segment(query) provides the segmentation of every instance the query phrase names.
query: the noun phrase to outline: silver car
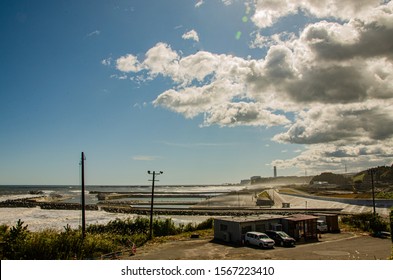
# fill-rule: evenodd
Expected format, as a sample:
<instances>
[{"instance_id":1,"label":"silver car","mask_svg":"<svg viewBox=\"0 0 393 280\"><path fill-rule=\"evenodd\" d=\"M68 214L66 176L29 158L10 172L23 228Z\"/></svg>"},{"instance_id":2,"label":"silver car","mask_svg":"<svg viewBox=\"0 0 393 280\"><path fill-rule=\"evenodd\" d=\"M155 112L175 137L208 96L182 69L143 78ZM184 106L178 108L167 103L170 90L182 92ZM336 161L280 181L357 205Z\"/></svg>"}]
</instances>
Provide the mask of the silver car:
<instances>
[{"instance_id":1,"label":"silver car","mask_svg":"<svg viewBox=\"0 0 393 280\"><path fill-rule=\"evenodd\" d=\"M275 244L274 240L272 240L269 236L264 233L258 232L247 232L245 236L245 244L248 245L253 245L258 246L261 248L273 248Z\"/></svg>"}]
</instances>

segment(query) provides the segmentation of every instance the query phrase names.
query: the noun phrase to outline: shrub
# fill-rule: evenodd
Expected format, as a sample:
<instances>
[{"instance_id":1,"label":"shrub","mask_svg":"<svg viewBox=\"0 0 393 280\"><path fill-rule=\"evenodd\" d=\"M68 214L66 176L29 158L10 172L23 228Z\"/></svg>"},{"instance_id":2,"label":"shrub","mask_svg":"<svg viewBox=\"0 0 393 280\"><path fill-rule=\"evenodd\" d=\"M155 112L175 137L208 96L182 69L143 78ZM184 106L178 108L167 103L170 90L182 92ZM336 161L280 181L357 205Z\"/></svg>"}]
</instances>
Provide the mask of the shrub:
<instances>
[{"instance_id":1,"label":"shrub","mask_svg":"<svg viewBox=\"0 0 393 280\"><path fill-rule=\"evenodd\" d=\"M23 252L26 239L29 233L28 229L27 231L28 226L23 226L24 222L19 219L17 222L16 226L14 226L5 232L4 237L4 243L5 241L4 250L4 256L5 258L16 259L23 259L24 257L24 252Z\"/></svg>"},{"instance_id":2,"label":"shrub","mask_svg":"<svg viewBox=\"0 0 393 280\"><path fill-rule=\"evenodd\" d=\"M11 227L5 226L0 226L0 236L5 244L3 258L8 259L39 259L43 260L56 259L90 259L99 258L101 255L117 251L125 247L129 248L134 244L141 247L148 239L149 225L149 219L140 217L134 220L129 219L123 220L117 219L105 225L88 225L85 238L82 240L81 229L72 229L69 225L65 226L63 231L59 232L52 230L45 230L38 232L30 232L20 219L15 226ZM176 226L171 218L164 220L153 220L153 235L160 236L173 235L179 233L203 229L211 228L214 220L210 219L200 224L195 226L191 223L185 226Z\"/></svg>"},{"instance_id":3,"label":"shrub","mask_svg":"<svg viewBox=\"0 0 393 280\"><path fill-rule=\"evenodd\" d=\"M363 213L359 214L342 217L342 222L349 225L362 230L365 231L374 232L383 231L387 231L389 227L388 223L386 222L377 214L374 217L373 213Z\"/></svg>"},{"instance_id":4,"label":"shrub","mask_svg":"<svg viewBox=\"0 0 393 280\"><path fill-rule=\"evenodd\" d=\"M392 210L390 212L390 234L391 232L390 236L392 240L393 243L393 207ZM392 253L393 255L393 251L392 249Z\"/></svg>"}]
</instances>

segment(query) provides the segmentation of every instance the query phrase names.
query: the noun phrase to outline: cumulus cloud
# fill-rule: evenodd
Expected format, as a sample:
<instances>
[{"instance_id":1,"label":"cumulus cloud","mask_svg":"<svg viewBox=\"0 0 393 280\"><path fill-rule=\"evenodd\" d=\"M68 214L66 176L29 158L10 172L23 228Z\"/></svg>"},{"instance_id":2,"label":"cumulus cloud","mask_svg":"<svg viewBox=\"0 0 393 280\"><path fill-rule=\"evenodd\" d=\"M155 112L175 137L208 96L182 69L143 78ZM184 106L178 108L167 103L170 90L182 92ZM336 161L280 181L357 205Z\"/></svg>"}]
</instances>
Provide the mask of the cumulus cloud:
<instances>
[{"instance_id":1,"label":"cumulus cloud","mask_svg":"<svg viewBox=\"0 0 393 280\"><path fill-rule=\"evenodd\" d=\"M141 69L140 65L137 59L134 55L129 54L125 56L123 56L121 57L116 60L116 68L121 71L124 72L137 72L141 70Z\"/></svg>"},{"instance_id":2,"label":"cumulus cloud","mask_svg":"<svg viewBox=\"0 0 393 280\"><path fill-rule=\"evenodd\" d=\"M253 22L260 28L265 28L273 25L281 18L289 15L298 13L300 11L318 18L331 18L331 17L344 20L349 20L355 17L360 17L368 15L370 10L379 6L381 1L379 0L317 0L319 1L311 0L305 0L301 1L297 0L256 0L255 13L252 18Z\"/></svg>"},{"instance_id":3,"label":"cumulus cloud","mask_svg":"<svg viewBox=\"0 0 393 280\"><path fill-rule=\"evenodd\" d=\"M185 40L193 40L197 42L199 42L199 38L198 33L194 30L190 30L192 31L187 32L181 36Z\"/></svg>"},{"instance_id":4,"label":"cumulus cloud","mask_svg":"<svg viewBox=\"0 0 393 280\"><path fill-rule=\"evenodd\" d=\"M217 106L212 110L205 116L204 125L209 126L215 124L222 126L228 126L228 127L240 125L249 126L264 126L268 127L271 126L284 125L290 123L290 122L285 116L281 115L277 115L265 109L258 103L253 103L239 102L237 103L228 103Z\"/></svg>"},{"instance_id":5,"label":"cumulus cloud","mask_svg":"<svg viewBox=\"0 0 393 280\"><path fill-rule=\"evenodd\" d=\"M303 111L298 115L297 119L286 132L279 134L274 137L275 141L303 144L312 144L334 142L359 142L359 139L365 139L368 141L375 141L388 139L393 137L393 103L387 104L386 103L374 102L374 104L366 104L358 103L347 105L319 105L307 111Z\"/></svg>"},{"instance_id":6,"label":"cumulus cloud","mask_svg":"<svg viewBox=\"0 0 393 280\"><path fill-rule=\"evenodd\" d=\"M338 171L343 172L345 166L348 167L348 172L356 172L371 166L376 166L391 165L391 159L393 156L393 149L392 147L393 141L389 140L388 142L377 142L365 144L358 144L339 146L330 143L326 144L318 144L307 146L306 150L302 152L296 157L285 160L275 160L270 164L280 169L295 168L302 170L307 170L311 174L317 174L321 172L332 171L330 172Z\"/></svg>"},{"instance_id":7,"label":"cumulus cloud","mask_svg":"<svg viewBox=\"0 0 393 280\"><path fill-rule=\"evenodd\" d=\"M296 166L300 168L316 162L335 169L345 161L354 163L357 157L363 163L382 162L386 155L392 155L393 129L393 2L338 0L267 0L255 2L255 13L251 19L260 28L271 26L281 18L301 11L306 14L322 20L311 23L297 33L281 33L266 37L259 35L254 47L267 47L267 54L259 59L245 58L202 51L185 56L161 41L147 51L143 60L131 54L116 59L116 67L120 72L146 75L148 79L161 75L172 80L174 85L158 95L153 104L183 115L186 119L203 115L203 126L281 126L284 131L274 136L273 140L277 142L302 144L307 146L296 158L273 162L282 168ZM195 36L190 32L182 36L195 40Z\"/></svg>"}]
</instances>

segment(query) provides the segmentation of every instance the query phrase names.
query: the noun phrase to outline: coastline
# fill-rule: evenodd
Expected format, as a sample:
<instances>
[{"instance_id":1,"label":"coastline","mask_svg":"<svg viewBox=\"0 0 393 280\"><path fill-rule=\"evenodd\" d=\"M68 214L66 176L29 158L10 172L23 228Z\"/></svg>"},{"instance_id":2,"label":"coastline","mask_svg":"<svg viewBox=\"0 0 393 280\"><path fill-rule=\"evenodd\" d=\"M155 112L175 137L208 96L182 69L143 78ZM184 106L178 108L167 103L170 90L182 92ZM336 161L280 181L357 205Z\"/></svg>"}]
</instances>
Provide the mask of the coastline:
<instances>
[{"instance_id":1,"label":"coastline","mask_svg":"<svg viewBox=\"0 0 393 280\"><path fill-rule=\"evenodd\" d=\"M286 215L296 213L334 213L342 215L369 212L373 209L368 205L346 204L340 201L312 196L301 196L280 192L279 186L253 185L251 186L238 186L237 190L222 192L221 188L215 190L207 189L200 189L205 196L198 200L189 196L198 195L195 189L187 193L183 190L176 192L170 191L158 193L164 197L158 197L154 202L154 216L160 219L164 217L170 218L184 224L203 221L211 217L228 216L244 216L264 214L275 214ZM39 230L43 228L52 228L61 229L68 224L78 227L81 222L81 203L68 201L68 193L59 192L62 196L52 192L46 192L45 195L2 196L0 202L0 212L8 211L7 217L0 220L0 224L14 225L19 217L28 224L32 223ZM120 193L124 198L117 199L118 192L102 192L114 199L97 200L97 193L88 193L90 203L86 205L87 215L87 224L106 223L117 218L124 219L150 215L150 194L145 191L143 198L134 197L140 192L136 190L134 192ZM270 206L256 206L257 196L261 192L268 192L273 199L274 204ZM388 209L377 207L378 213L385 217L388 213ZM73 197L80 197L80 192L72 191ZM290 204L290 208L283 208L283 202ZM214 197L208 194L215 193ZM39 224L45 225L40 228ZM173 195L178 196L173 199Z\"/></svg>"}]
</instances>

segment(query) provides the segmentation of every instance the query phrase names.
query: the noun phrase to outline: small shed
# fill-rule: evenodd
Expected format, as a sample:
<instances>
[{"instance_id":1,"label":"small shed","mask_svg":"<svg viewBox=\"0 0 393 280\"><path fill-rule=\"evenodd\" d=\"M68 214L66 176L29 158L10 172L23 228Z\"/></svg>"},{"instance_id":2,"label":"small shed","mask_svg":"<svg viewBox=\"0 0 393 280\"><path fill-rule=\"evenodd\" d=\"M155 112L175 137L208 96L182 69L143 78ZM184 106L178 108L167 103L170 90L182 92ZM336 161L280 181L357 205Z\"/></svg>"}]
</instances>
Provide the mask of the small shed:
<instances>
[{"instance_id":1,"label":"small shed","mask_svg":"<svg viewBox=\"0 0 393 280\"><path fill-rule=\"evenodd\" d=\"M281 221L283 226L283 230L293 237L297 240L303 239L305 241L316 240L318 239L317 234L317 223L318 217L310 215L295 214L290 216L284 217Z\"/></svg>"},{"instance_id":2,"label":"small shed","mask_svg":"<svg viewBox=\"0 0 393 280\"><path fill-rule=\"evenodd\" d=\"M320 217L318 218L326 222L328 230L328 232L335 233L339 233L340 231L338 220L338 216L337 214L323 213L316 213L313 215Z\"/></svg>"},{"instance_id":3,"label":"small shed","mask_svg":"<svg viewBox=\"0 0 393 280\"><path fill-rule=\"evenodd\" d=\"M264 232L267 230L282 230L281 220L283 216L279 215L261 215L259 216L253 216L231 217L222 217L214 219L214 239L227 242L241 244L244 239L245 234L250 231Z\"/></svg>"}]
</instances>

